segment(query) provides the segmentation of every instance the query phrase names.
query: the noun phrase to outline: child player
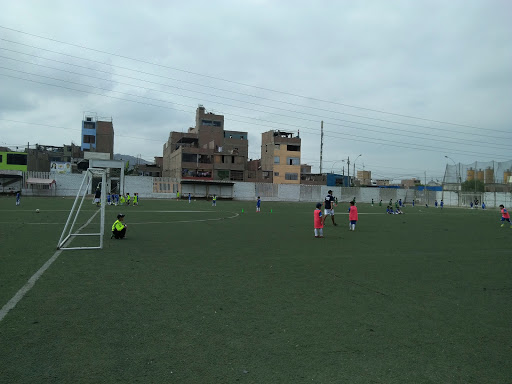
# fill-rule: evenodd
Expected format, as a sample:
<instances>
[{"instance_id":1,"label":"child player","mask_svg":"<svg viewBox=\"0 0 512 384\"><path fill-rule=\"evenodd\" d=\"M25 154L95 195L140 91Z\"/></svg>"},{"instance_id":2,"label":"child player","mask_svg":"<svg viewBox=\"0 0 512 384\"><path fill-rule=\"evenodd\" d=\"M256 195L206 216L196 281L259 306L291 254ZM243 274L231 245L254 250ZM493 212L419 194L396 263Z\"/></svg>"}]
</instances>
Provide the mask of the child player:
<instances>
[{"instance_id":1,"label":"child player","mask_svg":"<svg viewBox=\"0 0 512 384\"><path fill-rule=\"evenodd\" d=\"M138 193L135 193L133 197L133 206L139 205L138 204L139 200Z\"/></svg>"},{"instance_id":2,"label":"child player","mask_svg":"<svg viewBox=\"0 0 512 384\"><path fill-rule=\"evenodd\" d=\"M355 231L355 227L358 219L358 213L357 208L354 201L351 201L350 204L351 205L349 208L349 222L350 220L349 226L349 230Z\"/></svg>"},{"instance_id":3,"label":"child player","mask_svg":"<svg viewBox=\"0 0 512 384\"><path fill-rule=\"evenodd\" d=\"M259 195L257 199L256 212L260 212L261 204L261 199Z\"/></svg>"},{"instance_id":4,"label":"child player","mask_svg":"<svg viewBox=\"0 0 512 384\"><path fill-rule=\"evenodd\" d=\"M505 225L505 221L507 221L511 225L510 227L512 228L512 225L510 220L510 214L505 208L503 204L499 206L501 211L502 217L501 219L502 223L501 227L504 227Z\"/></svg>"},{"instance_id":5,"label":"child player","mask_svg":"<svg viewBox=\"0 0 512 384\"><path fill-rule=\"evenodd\" d=\"M19 206L20 205L21 193L19 190L16 194L16 206Z\"/></svg>"},{"instance_id":6,"label":"child player","mask_svg":"<svg viewBox=\"0 0 512 384\"><path fill-rule=\"evenodd\" d=\"M317 203L316 205L316 209L314 211L314 228L315 238L323 238L323 226L324 226L321 209L322 205L321 203Z\"/></svg>"},{"instance_id":7,"label":"child player","mask_svg":"<svg viewBox=\"0 0 512 384\"><path fill-rule=\"evenodd\" d=\"M117 219L112 226L112 234L111 238L120 239L124 238L126 234L127 225L123 222L124 220L125 215L123 214L117 214Z\"/></svg>"}]
</instances>

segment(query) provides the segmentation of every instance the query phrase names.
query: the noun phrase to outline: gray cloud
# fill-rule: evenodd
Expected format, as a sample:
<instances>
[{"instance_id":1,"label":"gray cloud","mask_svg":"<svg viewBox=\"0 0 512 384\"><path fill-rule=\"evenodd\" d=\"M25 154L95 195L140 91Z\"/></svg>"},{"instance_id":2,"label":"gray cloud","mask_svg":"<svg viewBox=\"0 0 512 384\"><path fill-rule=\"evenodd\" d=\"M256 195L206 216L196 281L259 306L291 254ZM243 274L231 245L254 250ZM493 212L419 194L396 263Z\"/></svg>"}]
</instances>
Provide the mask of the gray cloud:
<instances>
[{"instance_id":1,"label":"gray cloud","mask_svg":"<svg viewBox=\"0 0 512 384\"><path fill-rule=\"evenodd\" d=\"M512 27L508 20L512 7L507 1L471 2L380 2L309 2L233 1L181 3L99 2L81 3L28 1L21 3L8 3L0 16L0 25L160 65L153 65L0 29L1 38L84 58L73 58L0 40L0 47L87 67L83 68L0 50L0 55L38 64L33 65L0 58L0 66L65 80L59 81L0 69L2 73L111 96L106 97L0 77L0 118L79 128L83 112L90 111L113 118L117 137L115 151L128 154L160 155L170 130L185 130L194 123L195 106L203 103L207 109L226 114L226 129L249 131L250 157L256 158L260 151L261 133L273 127L300 133L303 140L303 162L310 162L318 171L320 119L325 121L324 170L330 170L335 161L363 154L356 166L393 177L414 174L421 177L425 170L434 177L443 174L447 153L458 161L490 160L508 154L501 145L512 137L509 114L512 103ZM0 120L0 141L10 143L39 139L40 129L12 129L12 124ZM48 128L40 139L57 146L64 140L79 141L79 131ZM405 115L475 126L481 129L431 122L352 108L341 104L347 104ZM474 140L474 146L450 143L446 137ZM122 92L161 100L149 100L117 93ZM230 80L225 81L193 74L187 71ZM46 68L41 65L77 72L72 73ZM119 82L151 88L156 91L126 85ZM479 145L482 141L489 142L490 148ZM250 84L261 88L247 87L237 83ZM92 63L87 58L106 64Z\"/></svg>"}]
</instances>

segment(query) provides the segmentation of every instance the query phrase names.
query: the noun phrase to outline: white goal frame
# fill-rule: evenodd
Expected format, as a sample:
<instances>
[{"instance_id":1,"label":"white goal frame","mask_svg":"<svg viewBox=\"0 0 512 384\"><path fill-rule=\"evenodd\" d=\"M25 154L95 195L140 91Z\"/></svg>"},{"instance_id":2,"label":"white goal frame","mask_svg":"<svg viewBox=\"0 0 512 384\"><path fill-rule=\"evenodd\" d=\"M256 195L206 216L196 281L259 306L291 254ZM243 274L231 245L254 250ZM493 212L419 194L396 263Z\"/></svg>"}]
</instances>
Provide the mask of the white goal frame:
<instances>
[{"instance_id":1,"label":"white goal frame","mask_svg":"<svg viewBox=\"0 0 512 384\"><path fill-rule=\"evenodd\" d=\"M98 249L102 249L103 245L105 225L105 217L106 197L107 191L110 187L110 173L108 168L88 168L85 174L77 194L66 223L62 232L61 236L57 245L57 249L66 250L77 250ZM79 233L80 229L73 233L73 230L80 210L92 184L93 176L101 176L102 180L101 188L100 209L100 233ZM99 246L81 247L66 247L65 245L68 240L75 236L99 236ZM75 209L79 200L80 202L75 213ZM84 190L84 185L86 185Z\"/></svg>"}]
</instances>

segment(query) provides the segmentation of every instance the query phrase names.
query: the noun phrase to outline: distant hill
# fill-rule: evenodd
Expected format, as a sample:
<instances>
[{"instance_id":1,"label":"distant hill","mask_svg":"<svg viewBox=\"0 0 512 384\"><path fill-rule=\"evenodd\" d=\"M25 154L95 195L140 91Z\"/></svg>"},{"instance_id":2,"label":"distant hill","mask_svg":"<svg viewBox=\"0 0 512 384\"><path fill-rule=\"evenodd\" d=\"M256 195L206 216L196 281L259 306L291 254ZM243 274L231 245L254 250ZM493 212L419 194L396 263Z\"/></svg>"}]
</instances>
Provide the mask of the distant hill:
<instances>
[{"instance_id":1,"label":"distant hill","mask_svg":"<svg viewBox=\"0 0 512 384\"><path fill-rule=\"evenodd\" d=\"M135 165L139 164L152 164L152 162L149 162L143 159L128 155L118 154L114 154L114 160L122 160L126 162L127 160L129 163L129 169L133 169Z\"/></svg>"}]
</instances>

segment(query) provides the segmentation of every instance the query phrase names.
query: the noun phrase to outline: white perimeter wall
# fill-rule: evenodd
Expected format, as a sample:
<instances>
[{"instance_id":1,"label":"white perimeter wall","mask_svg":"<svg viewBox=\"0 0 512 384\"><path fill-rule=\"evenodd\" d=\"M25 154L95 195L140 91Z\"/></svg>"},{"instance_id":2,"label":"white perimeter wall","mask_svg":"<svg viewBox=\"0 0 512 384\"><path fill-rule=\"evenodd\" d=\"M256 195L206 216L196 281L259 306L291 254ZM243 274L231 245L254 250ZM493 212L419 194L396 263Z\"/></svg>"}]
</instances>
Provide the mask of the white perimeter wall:
<instances>
[{"instance_id":1,"label":"white perimeter wall","mask_svg":"<svg viewBox=\"0 0 512 384\"><path fill-rule=\"evenodd\" d=\"M340 202L348 202L355 198L357 202L371 203L372 198L377 205L382 198L383 204L387 204L391 198L394 202L399 199L409 205L414 197L417 204L433 204L436 198L439 202L442 198L446 206L459 206L459 196L457 192L451 191L417 191L410 189L364 188L348 188L313 185L279 184L241 182L234 182L232 195L235 200L255 200L259 195L263 201L322 202L329 189L333 190L333 194ZM132 195L138 192L141 198L176 198L176 193L153 193L153 177L145 176L125 176L125 191ZM83 179L83 174L54 174L57 185L56 196L76 196L79 187ZM479 195L488 207L496 207L502 204L512 208L512 194L503 192L488 192ZM229 197L230 193L218 190L219 195ZM200 193L204 188L193 188L200 198ZM30 189L23 189L24 195L30 195ZM184 190L181 195L185 195Z\"/></svg>"}]
</instances>

